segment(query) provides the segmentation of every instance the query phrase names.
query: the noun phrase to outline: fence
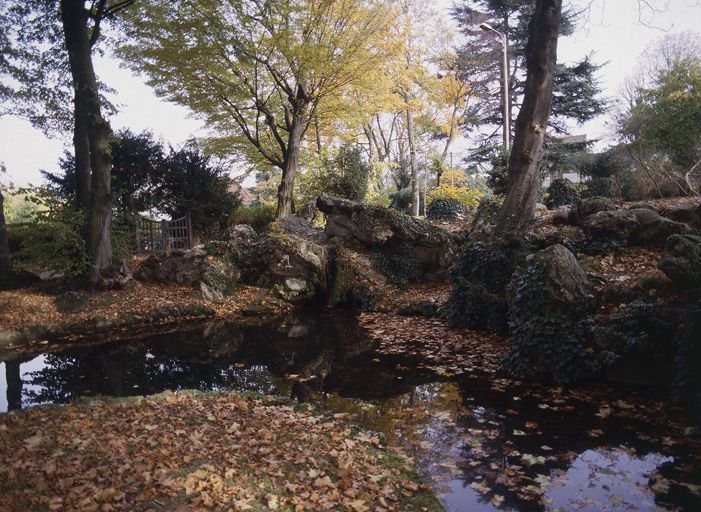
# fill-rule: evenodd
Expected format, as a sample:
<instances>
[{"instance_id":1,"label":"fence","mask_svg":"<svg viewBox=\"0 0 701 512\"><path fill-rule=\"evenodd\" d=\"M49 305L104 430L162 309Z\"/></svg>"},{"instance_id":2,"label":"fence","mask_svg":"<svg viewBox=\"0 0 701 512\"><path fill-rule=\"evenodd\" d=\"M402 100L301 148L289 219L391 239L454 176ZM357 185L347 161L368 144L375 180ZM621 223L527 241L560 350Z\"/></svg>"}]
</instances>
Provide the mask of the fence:
<instances>
[{"instance_id":1,"label":"fence","mask_svg":"<svg viewBox=\"0 0 701 512\"><path fill-rule=\"evenodd\" d=\"M168 221L158 221L137 215L136 232L136 240L138 252L169 252L176 249L191 249L193 245L192 229L190 213L180 218Z\"/></svg>"}]
</instances>

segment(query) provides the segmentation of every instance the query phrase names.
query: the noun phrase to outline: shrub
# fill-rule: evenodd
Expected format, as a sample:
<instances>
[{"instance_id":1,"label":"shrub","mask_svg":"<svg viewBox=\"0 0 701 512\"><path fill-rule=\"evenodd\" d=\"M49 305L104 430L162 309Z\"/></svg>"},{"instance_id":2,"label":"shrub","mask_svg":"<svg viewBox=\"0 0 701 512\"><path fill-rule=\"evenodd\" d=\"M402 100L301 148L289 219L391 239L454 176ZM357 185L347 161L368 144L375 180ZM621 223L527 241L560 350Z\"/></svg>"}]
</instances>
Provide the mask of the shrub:
<instances>
[{"instance_id":1,"label":"shrub","mask_svg":"<svg viewBox=\"0 0 701 512\"><path fill-rule=\"evenodd\" d=\"M37 189L31 198L40 206L33 215L32 220L19 226L17 235L20 240L20 249L16 256L18 261L24 265L40 271L48 270L59 273L68 281L84 276L88 268L88 261L86 247L81 232L83 221L83 212L74 209L71 204L57 198L56 194L46 189Z\"/></svg>"},{"instance_id":2,"label":"shrub","mask_svg":"<svg viewBox=\"0 0 701 512\"><path fill-rule=\"evenodd\" d=\"M411 202L411 188L404 188L395 192L389 193L390 203L389 207L403 213L408 213Z\"/></svg>"},{"instance_id":3,"label":"shrub","mask_svg":"<svg viewBox=\"0 0 701 512\"><path fill-rule=\"evenodd\" d=\"M430 192L428 196L429 204L436 199L444 199L456 201L460 204L468 211L474 211L478 206L483 195L480 191L464 186L455 186L448 183L442 183L441 185Z\"/></svg>"},{"instance_id":4,"label":"shrub","mask_svg":"<svg viewBox=\"0 0 701 512\"><path fill-rule=\"evenodd\" d=\"M275 205L259 204L248 206L239 206L234 212L230 220L230 225L242 224L246 224L250 225L258 232L266 230L269 225L275 220L276 209Z\"/></svg>"},{"instance_id":5,"label":"shrub","mask_svg":"<svg viewBox=\"0 0 701 512\"><path fill-rule=\"evenodd\" d=\"M580 197L580 192L578 187L569 180L565 178L561 178L553 181L548 188L545 195L545 204L550 210L562 206L574 204Z\"/></svg>"},{"instance_id":6,"label":"shrub","mask_svg":"<svg viewBox=\"0 0 701 512\"><path fill-rule=\"evenodd\" d=\"M586 183L581 195L582 198L597 197L611 197L613 193L613 186L610 178L596 178Z\"/></svg>"},{"instance_id":7,"label":"shrub","mask_svg":"<svg viewBox=\"0 0 701 512\"><path fill-rule=\"evenodd\" d=\"M426 216L428 219L447 222L454 221L463 220L468 216L468 211L461 202L455 199L441 198L435 198L430 203L426 212Z\"/></svg>"},{"instance_id":8,"label":"shrub","mask_svg":"<svg viewBox=\"0 0 701 512\"><path fill-rule=\"evenodd\" d=\"M352 145L345 145L340 148L338 153L332 162L335 171L329 193L354 201L364 201L368 188L368 182L371 171L371 166L363 159L361 150L358 146Z\"/></svg>"}]
</instances>

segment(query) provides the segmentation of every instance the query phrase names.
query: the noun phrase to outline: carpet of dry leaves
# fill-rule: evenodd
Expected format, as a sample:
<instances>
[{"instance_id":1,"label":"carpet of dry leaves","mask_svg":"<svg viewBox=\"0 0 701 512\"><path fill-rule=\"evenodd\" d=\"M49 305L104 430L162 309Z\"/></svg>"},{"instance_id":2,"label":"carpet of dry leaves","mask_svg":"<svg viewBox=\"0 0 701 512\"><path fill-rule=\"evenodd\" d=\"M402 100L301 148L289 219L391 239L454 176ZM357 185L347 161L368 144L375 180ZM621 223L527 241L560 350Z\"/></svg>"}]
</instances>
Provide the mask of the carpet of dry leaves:
<instances>
[{"instance_id":1,"label":"carpet of dry leaves","mask_svg":"<svg viewBox=\"0 0 701 512\"><path fill-rule=\"evenodd\" d=\"M380 437L354 428L332 416L323 416L309 406L292 406L272 397L253 397L235 393L203 394L189 392L164 394L131 400L85 402L62 407L36 408L0 416L0 510L11 512L35 510L104 511L246 511L278 510L421 511L440 510L434 497L421 486L407 459L382 445Z\"/></svg>"},{"instance_id":2,"label":"carpet of dry leaves","mask_svg":"<svg viewBox=\"0 0 701 512\"><path fill-rule=\"evenodd\" d=\"M472 376L489 376L496 372L499 362L508 347L505 339L494 334L463 329L450 329L445 319L438 317L397 316L392 314L363 312L359 316L359 323L366 331L368 335L378 343L378 352L385 354L419 359L420 363L416 367L429 369L439 375L448 377L457 375Z\"/></svg>"},{"instance_id":3,"label":"carpet of dry leaves","mask_svg":"<svg viewBox=\"0 0 701 512\"><path fill-rule=\"evenodd\" d=\"M149 284L136 282L130 290L96 291L92 292L84 291L78 292L78 296L84 303L76 310L67 310L61 306L60 295L44 292L38 287L25 288L0 292L0 331L7 329L31 328L37 326L59 329L102 321L105 325L118 324L121 319L129 318L129 325L139 324L140 319L148 323L160 311L173 311L178 307L184 312L184 316L160 318L159 322L192 319L192 315L186 315L187 311L197 306L204 306L209 310L208 315L229 319L255 321L259 313L284 313L290 310L291 306L272 297L269 291L251 286L242 286L221 304L212 303L202 298L198 290L186 286ZM251 314L251 308L255 308L255 314Z\"/></svg>"}]
</instances>

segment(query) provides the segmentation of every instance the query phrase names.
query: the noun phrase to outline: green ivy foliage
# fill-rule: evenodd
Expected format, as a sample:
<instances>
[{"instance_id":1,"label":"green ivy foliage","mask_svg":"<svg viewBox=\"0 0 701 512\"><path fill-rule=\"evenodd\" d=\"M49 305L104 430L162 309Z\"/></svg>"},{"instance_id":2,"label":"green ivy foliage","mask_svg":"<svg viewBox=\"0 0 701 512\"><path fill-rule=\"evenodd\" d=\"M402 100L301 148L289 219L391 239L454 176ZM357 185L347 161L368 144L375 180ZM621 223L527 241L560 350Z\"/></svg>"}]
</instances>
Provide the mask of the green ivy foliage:
<instances>
[{"instance_id":1,"label":"green ivy foliage","mask_svg":"<svg viewBox=\"0 0 701 512\"><path fill-rule=\"evenodd\" d=\"M426 217L431 220L447 222L452 222L465 219L468 215L468 210L459 200L447 198L434 198L428 206L426 213Z\"/></svg>"},{"instance_id":2,"label":"green ivy foliage","mask_svg":"<svg viewBox=\"0 0 701 512\"><path fill-rule=\"evenodd\" d=\"M453 287L443 310L450 326L494 331L505 335L508 330L508 300L507 293L513 272L524 260L529 251L525 237L496 238L489 241L479 241L466 244L461 254L450 271L449 277Z\"/></svg>"},{"instance_id":3,"label":"green ivy foliage","mask_svg":"<svg viewBox=\"0 0 701 512\"><path fill-rule=\"evenodd\" d=\"M580 198L580 188L576 185L566 178L562 178L553 181L547 189L544 200L546 205L550 210L562 206L575 204Z\"/></svg>"},{"instance_id":4,"label":"green ivy foliage","mask_svg":"<svg viewBox=\"0 0 701 512\"><path fill-rule=\"evenodd\" d=\"M373 267L379 272L385 276L393 283L400 286L404 286L410 282L417 280L420 274L420 269L414 248L409 244L398 244L400 245L384 247L380 250L376 251L371 260Z\"/></svg>"},{"instance_id":5,"label":"green ivy foliage","mask_svg":"<svg viewBox=\"0 0 701 512\"><path fill-rule=\"evenodd\" d=\"M559 383L577 382L601 370L600 366L584 343L591 339L592 321L590 317L592 303L586 301L571 303L567 307L553 308L542 291L549 283L547 268L541 265L531 265L514 275L510 309L511 344L509 351L502 360L501 368L514 378L547 378Z\"/></svg>"}]
</instances>

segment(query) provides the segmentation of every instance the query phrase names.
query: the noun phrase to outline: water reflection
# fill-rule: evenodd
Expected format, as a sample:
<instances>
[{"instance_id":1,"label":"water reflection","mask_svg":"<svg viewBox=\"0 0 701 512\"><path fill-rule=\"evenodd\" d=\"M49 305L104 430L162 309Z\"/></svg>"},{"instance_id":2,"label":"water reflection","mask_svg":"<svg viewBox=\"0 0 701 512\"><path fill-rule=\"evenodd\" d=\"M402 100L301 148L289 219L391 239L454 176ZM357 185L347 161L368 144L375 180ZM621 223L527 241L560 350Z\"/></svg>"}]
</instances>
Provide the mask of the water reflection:
<instances>
[{"instance_id":1,"label":"water reflection","mask_svg":"<svg viewBox=\"0 0 701 512\"><path fill-rule=\"evenodd\" d=\"M314 400L335 413L345 413L369 429L383 432L389 444L404 447L449 511L529 510L701 510L701 501L686 487L673 484L674 494L664 482L701 480L698 470L691 478L679 468L697 468L699 448L664 443L666 420L653 411L648 418L597 413L614 407L584 398L576 392L472 380L438 381L438 376L412 369L412 361L386 358L374 352L352 316L336 316L290 319L256 327L217 324L173 334L163 334L133 342L103 343L5 362L0 389L7 410L42 403L65 403L83 396L103 395L126 396L181 389L220 390L232 389L290 396L302 400ZM627 406L623 393L618 398L607 394L608 400Z\"/></svg>"}]
</instances>

